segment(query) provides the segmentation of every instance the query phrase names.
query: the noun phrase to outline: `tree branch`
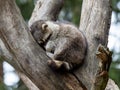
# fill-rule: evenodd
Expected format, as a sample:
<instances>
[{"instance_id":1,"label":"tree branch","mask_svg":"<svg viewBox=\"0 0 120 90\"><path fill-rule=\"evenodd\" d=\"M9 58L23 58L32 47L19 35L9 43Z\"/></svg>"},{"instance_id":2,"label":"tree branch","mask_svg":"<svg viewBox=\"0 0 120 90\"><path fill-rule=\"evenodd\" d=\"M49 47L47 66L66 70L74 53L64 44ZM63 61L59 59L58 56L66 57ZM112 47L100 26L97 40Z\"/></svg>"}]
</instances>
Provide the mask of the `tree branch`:
<instances>
[{"instance_id":1,"label":"tree branch","mask_svg":"<svg viewBox=\"0 0 120 90\"><path fill-rule=\"evenodd\" d=\"M53 21L57 20L58 15L63 5L64 1L65 0L56 0L58 1L54 0L38 0L36 4L33 12L31 17L29 21L29 26L31 26L31 24L38 20L53 20Z\"/></svg>"},{"instance_id":2,"label":"tree branch","mask_svg":"<svg viewBox=\"0 0 120 90\"><path fill-rule=\"evenodd\" d=\"M0 12L1 10L0 19L0 37L2 41L0 42L3 42L5 47L9 53L7 54L12 58L10 62L17 70L25 74L38 88L42 90L82 90L81 84L76 78L73 74L67 73L54 72L48 67L46 62L49 59L45 53L34 40L25 23L21 15L19 10L16 5L14 0L3 0L5 1L0 0ZM9 59L9 56L4 55L2 45L0 48L2 56L4 56L4 60ZM54 0L55 3L59 1L60 0ZM51 8L53 7L48 7ZM53 19L52 17L51 19ZM47 88L46 86L47 84Z\"/></svg>"},{"instance_id":3,"label":"tree branch","mask_svg":"<svg viewBox=\"0 0 120 90\"><path fill-rule=\"evenodd\" d=\"M4 60L8 62L16 68L16 70L16 71L19 76L24 82L25 84L29 89L30 90L34 90L32 89L39 90L36 86L37 85L33 84L33 82L23 73L19 71L17 71L17 70L21 70L19 68L14 61L13 58L12 54L8 51L1 39L0 40L0 60L3 61Z\"/></svg>"},{"instance_id":4,"label":"tree branch","mask_svg":"<svg viewBox=\"0 0 120 90\"><path fill-rule=\"evenodd\" d=\"M108 83L105 90L120 90L119 88L111 78L110 80L109 78Z\"/></svg>"},{"instance_id":5,"label":"tree branch","mask_svg":"<svg viewBox=\"0 0 120 90\"><path fill-rule=\"evenodd\" d=\"M76 73L76 74L81 81L83 81L83 84L87 86L87 89L90 89L92 85L92 87L95 87L91 89L93 90L97 90L95 89L99 86L95 85L96 76L98 72L99 68L99 60L97 60L96 53L95 53L97 49L99 44L101 44L106 47L107 47L108 37L109 30L111 17L111 11L110 0L85 0L83 1L82 10L81 19L80 23L80 27L79 27L84 33L87 39L88 43L88 52L86 58L86 59L83 66ZM103 79L103 77L99 78L104 80L101 83L101 88L106 88L104 87L106 86L102 87L102 83L105 82L107 83L106 79Z\"/></svg>"},{"instance_id":6,"label":"tree branch","mask_svg":"<svg viewBox=\"0 0 120 90\"><path fill-rule=\"evenodd\" d=\"M30 90L40 90L28 77L23 73L17 71L17 73L22 80L29 89Z\"/></svg>"},{"instance_id":7,"label":"tree branch","mask_svg":"<svg viewBox=\"0 0 120 90\"><path fill-rule=\"evenodd\" d=\"M93 89L91 90L96 90L98 87L95 83L95 81L99 78L96 77L99 72L99 61L95 53L97 49L99 44L102 44L106 49L107 44L111 12L109 0L91 0L93 1L85 0L83 2L83 6L81 18L80 28L85 34L87 38L88 44L88 53L86 57L86 59L83 66L77 71L73 73L68 73L54 72L48 67L46 62L50 59L34 40L29 31L29 29L26 25L14 1L15 0L0 0L0 12L1 10L0 19L0 59L4 59L14 66L20 73L21 77L21 78L25 79L27 78L31 80L39 89L44 90L86 90L85 86L86 86L88 90ZM31 18L29 22L29 26L30 26L37 20L56 20L61 8L63 4L63 0L38 0ZM106 84L107 80L102 77L98 79L103 79L99 86L101 88L105 88L105 86L103 87L101 83L105 82ZM22 73L26 74L25 75L24 74L22 78Z\"/></svg>"}]
</instances>

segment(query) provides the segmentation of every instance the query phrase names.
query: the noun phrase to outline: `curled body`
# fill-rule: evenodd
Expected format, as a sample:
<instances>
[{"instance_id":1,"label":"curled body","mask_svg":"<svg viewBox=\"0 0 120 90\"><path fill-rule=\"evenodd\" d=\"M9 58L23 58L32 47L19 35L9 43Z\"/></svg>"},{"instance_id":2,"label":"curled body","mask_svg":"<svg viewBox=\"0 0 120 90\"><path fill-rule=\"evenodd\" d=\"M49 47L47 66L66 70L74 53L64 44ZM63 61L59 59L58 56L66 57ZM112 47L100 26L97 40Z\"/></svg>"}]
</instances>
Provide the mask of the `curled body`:
<instances>
[{"instance_id":1,"label":"curled body","mask_svg":"<svg viewBox=\"0 0 120 90\"><path fill-rule=\"evenodd\" d=\"M85 37L81 31L73 25L71 24L58 22L48 21L46 21L41 20L36 22L31 26L31 32L34 38L39 44L46 52L46 54L53 60L48 60L48 65L53 69L57 70L61 69L67 71L73 70L75 68L81 65L82 64L86 54L87 46L86 38Z\"/></svg>"}]
</instances>

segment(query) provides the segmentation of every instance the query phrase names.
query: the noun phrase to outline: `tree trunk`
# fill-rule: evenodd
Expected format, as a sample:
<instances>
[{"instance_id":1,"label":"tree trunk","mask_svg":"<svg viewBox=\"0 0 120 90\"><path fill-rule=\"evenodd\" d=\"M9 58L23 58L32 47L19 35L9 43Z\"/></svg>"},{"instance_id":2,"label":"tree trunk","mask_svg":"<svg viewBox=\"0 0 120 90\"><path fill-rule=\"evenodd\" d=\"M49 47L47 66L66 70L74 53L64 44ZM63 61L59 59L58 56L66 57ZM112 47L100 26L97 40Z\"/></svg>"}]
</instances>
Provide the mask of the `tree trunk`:
<instances>
[{"instance_id":1,"label":"tree trunk","mask_svg":"<svg viewBox=\"0 0 120 90\"><path fill-rule=\"evenodd\" d=\"M60 73L53 71L48 67L46 62L50 59L34 40L28 28L23 19L17 6L16 5L14 0L0 0L0 12L1 10L0 19L0 58L5 60L14 66L20 76L28 87L28 88L32 90L34 89L30 87L32 84L35 90L86 90L102 90L105 88L108 78L108 74L107 74L109 67L106 67L110 65L111 55L110 51L106 48L108 37L109 28L108 25L110 23L111 13L110 5L109 0L91 0L93 1L87 0L83 0L83 5L81 18L80 29L84 32L88 42L88 53L86 57L86 59L82 67L74 72L68 73ZM61 9L63 4L63 0L38 0L38 1L36 5L31 18L29 22L29 26L31 26L33 22L34 22L38 20L57 20L57 17ZM104 45L102 46L98 45L100 44ZM99 65L100 62L102 66ZM104 61L105 59L105 63L103 63ZM100 53L95 53L98 52ZM102 68L105 67L107 68Z\"/></svg>"},{"instance_id":2,"label":"tree trunk","mask_svg":"<svg viewBox=\"0 0 120 90\"><path fill-rule=\"evenodd\" d=\"M34 40L29 31L16 5L14 0L8 1L10 0L3 0L5 1L0 0L0 12L1 10L0 19L0 31L1 45L0 43L1 51L1 58L5 59L6 60L10 63L20 72L24 73L39 89L44 90L68 90L72 89L81 90L81 85L74 75L70 73L57 73L52 71L47 65L46 61L51 58L48 58L45 53ZM57 5L59 4L58 1L54 0L55 1L50 1L52 5L53 4ZM43 1L45 5L46 2L47 1ZM72 82L71 80L72 78ZM53 2L55 3L52 3Z\"/></svg>"},{"instance_id":3,"label":"tree trunk","mask_svg":"<svg viewBox=\"0 0 120 90\"><path fill-rule=\"evenodd\" d=\"M84 0L83 3L81 16L80 27L79 27L84 33L87 39L88 45L88 55L87 55L85 63L81 69L77 72L76 73L79 79L83 81L83 83L88 87L86 88L91 88L92 85L95 89L95 90L104 90L104 84L107 84L107 81L108 77L99 77L99 82L97 81L96 80L98 76L97 74L101 73L103 71L99 71L100 68L99 63L100 63L99 58L96 57L96 54L98 46L101 44L107 48L108 38L109 29L111 20L111 11L110 0L94 0L88 1L90 0ZM108 60L108 65L110 61L111 62L112 61ZM86 76L87 74L87 78ZM99 89L98 88L99 86Z\"/></svg>"}]
</instances>

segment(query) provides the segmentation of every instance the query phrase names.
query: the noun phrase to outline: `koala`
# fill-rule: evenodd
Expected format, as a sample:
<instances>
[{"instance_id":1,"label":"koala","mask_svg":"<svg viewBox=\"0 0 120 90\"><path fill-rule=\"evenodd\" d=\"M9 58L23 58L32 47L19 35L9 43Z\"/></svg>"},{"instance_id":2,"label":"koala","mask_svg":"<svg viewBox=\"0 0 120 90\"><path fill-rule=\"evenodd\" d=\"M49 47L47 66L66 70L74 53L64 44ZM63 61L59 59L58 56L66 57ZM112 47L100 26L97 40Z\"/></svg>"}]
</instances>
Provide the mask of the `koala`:
<instances>
[{"instance_id":1,"label":"koala","mask_svg":"<svg viewBox=\"0 0 120 90\"><path fill-rule=\"evenodd\" d=\"M86 54L87 46L87 42L85 37L81 31L73 25L69 23L65 23L49 21L45 20L39 20L41 21L36 21L31 27L31 34L32 34L34 38L41 47L45 50L47 55L52 59L50 60L48 60L47 63L52 69L57 70L61 70L61 69L65 71L70 71L79 66L82 64L85 58Z\"/></svg>"}]
</instances>

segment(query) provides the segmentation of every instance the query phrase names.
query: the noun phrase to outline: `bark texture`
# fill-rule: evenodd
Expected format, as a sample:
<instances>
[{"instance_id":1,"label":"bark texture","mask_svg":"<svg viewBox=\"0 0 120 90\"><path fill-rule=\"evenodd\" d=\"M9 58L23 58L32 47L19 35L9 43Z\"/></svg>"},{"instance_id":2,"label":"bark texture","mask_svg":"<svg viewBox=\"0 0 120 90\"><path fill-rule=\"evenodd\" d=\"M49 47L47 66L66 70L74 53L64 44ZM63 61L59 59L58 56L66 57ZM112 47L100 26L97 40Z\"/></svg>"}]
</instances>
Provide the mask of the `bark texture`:
<instances>
[{"instance_id":1,"label":"bark texture","mask_svg":"<svg viewBox=\"0 0 120 90\"><path fill-rule=\"evenodd\" d=\"M25 84L30 88L28 89L32 89L28 84L33 82L36 86L35 85L36 90L38 89L43 90L96 90L101 90L105 88L108 78L107 74L103 74L104 75L100 76L103 72L104 71L108 72L107 68L104 69L106 70L101 69L104 65L106 68L106 64L101 63L104 58L100 58L104 56L105 56L105 58L107 65L109 61L107 58L111 57L111 55L107 56L110 52L110 51L106 49L108 37L109 27L111 15L111 12L109 0L83 0L82 15L81 19L80 28L85 34L87 38L88 44L88 52L83 66L78 70L74 72L69 73L55 72L53 71L48 67L46 62L50 59L35 41L31 35L30 31L22 17L18 8L16 5L14 0L0 0L0 12L1 10L0 19L0 57L2 60L4 59L14 66L23 80L23 81L27 81L29 82ZM38 20L56 20L59 13L62 7L63 3L64 0L38 0L30 20L29 23L29 28L32 24L32 23ZM96 83L98 79L103 81L98 84L96 84ZM99 44L103 45L105 49L101 49L101 45L100 47ZM101 67L99 64L100 62L102 65ZM99 51L99 54L95 52ZM105 79L103 76L105 75ZM104 81L104 85L102 84ZM105 53L108 52L108 54ZM97 57L98 54L98 59Z\"/></svg>"},{"instance_id":2,"label":"bark texture","mask_svg":"<svg viewBox=\"0 0 120 90\"><path fill-rule=\"evenodd\" d=\"M53 21L57 20L57 18L62 7L64 2L64 0L56 0L58 1L54 0L38 0L36 4L33 12L31 17L29 21L29 26L31 26L31 24L38 20L55 20Z\"/></svg>"},{"instance_id":3,"label":"bark texture","mask_svg":"<svg viewBox=\"0 0 120 90\"><path fill-rule=\"evenodd\" d=\"M97 74L100 73L99 70L99 60L96 56L97 47L101 44L106 47L107 47L108 39L109 30L111 19L111 11L110 0L85 0L83 1L81 17L80 25L79 29L83 31L87 39L88 45L88 51L85 62L83 66L76 74L81 81L83 81L83 84L89 89L92 85L92 90L98 90L102 90L104 86L102 86L103 81L104 83L108 81L105 80L109 77L103 78L102 76L99 80L103 79L104 80L100 82L102 83L96 84L96 82ZM108 62L109 64L109 59ZM98 88L99 86L99 89Z\"/></svg>"},{"instance_id":4,"label":"bark texture","mask_svg":"<svg viewBox=\"0 0 120 90\"><path fill-rule=\"evenodd\" d=\"M49 58L47 57L45 53L34 40L29 31L16 5L14 0L8 1L10 0L3 0L5 1L0 0L0 12L1 10L0 19L0 33L1 43L0 45L1 49L0 55L1 53L1 58L6 60L10 63L19 71L25 74L39 89L44 90L75 90L82 90L81 85L81 84L72 73L57 73L52 71L47 65L47 63L46 63ZM55 0L54 3L56 3L60 0L57 1ZM47 2L47 0L42 1L45 2Z\"/></svg>"}]
</instances>

